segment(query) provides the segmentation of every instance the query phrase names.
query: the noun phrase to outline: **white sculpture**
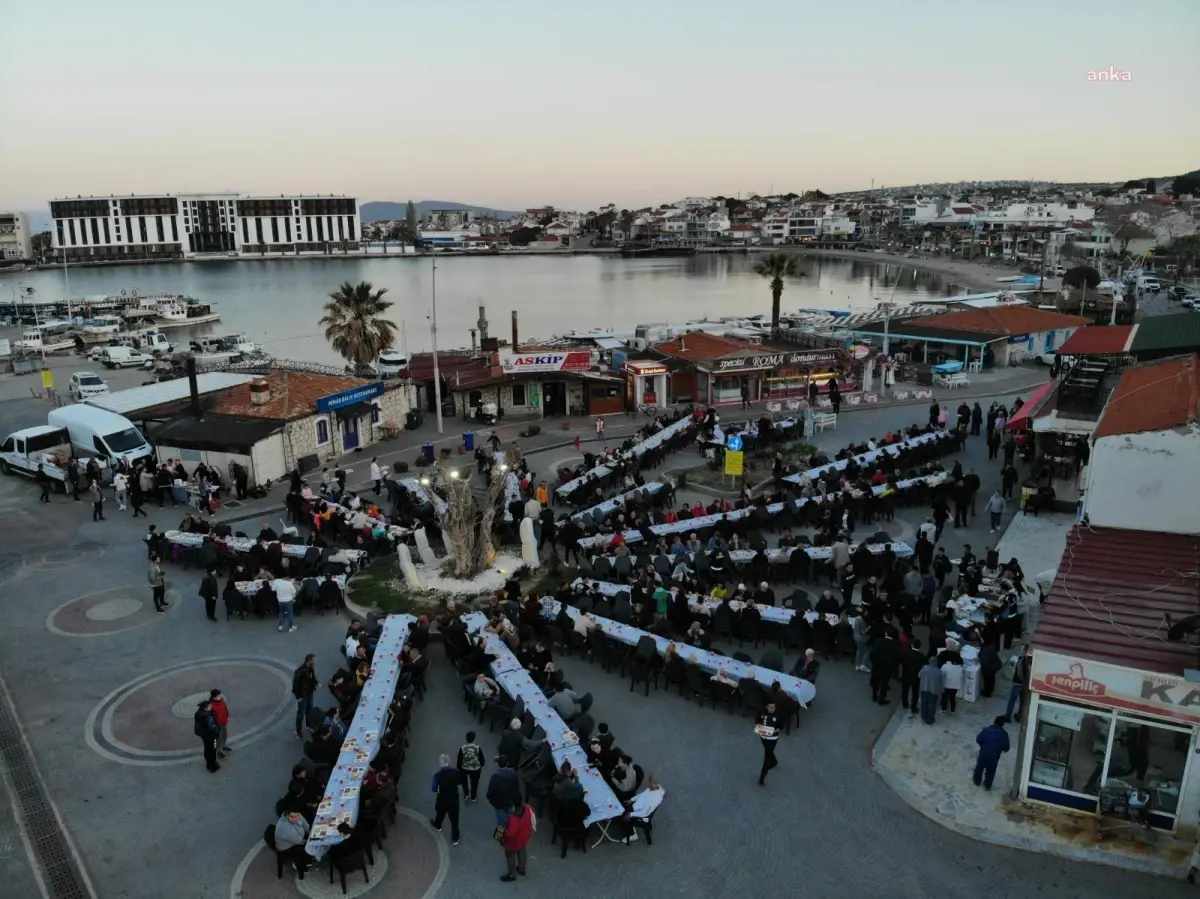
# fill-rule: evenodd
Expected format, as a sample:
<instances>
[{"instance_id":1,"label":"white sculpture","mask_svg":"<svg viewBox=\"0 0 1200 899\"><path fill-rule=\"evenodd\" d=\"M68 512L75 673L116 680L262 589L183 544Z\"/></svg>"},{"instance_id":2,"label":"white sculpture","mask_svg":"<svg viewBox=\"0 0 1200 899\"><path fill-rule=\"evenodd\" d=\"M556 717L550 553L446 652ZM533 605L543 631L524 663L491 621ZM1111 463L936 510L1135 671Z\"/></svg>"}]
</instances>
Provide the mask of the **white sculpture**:
<instances>
[{"instance_id":1,"label":"white sculpture","mask_svg":"<svg viewBox=\"0 0 1200 899\"><path fill-rule=\"evenodd\" d=\"M430 545L425 528L418 528L414 533L417 549L422 563L428 567L433 568L437 566L437 559Z\"/></svg>"},{"instance_id":2,"label":"white sculpture","mask_svg":"<svg viewBox=\"0 0 1200 899\"><path fill-rule=\"evenodd\" d=\"M540 562L533 520L529 518L525 518L520 522L519 529L522 551L522 559L525 565L534 569L540 567Z\"/></svg>"},{"instance_id":3,"label":"white sculpture","mask_svg":"<svg viewBox=\"0 0 1200 899\"><path fill-rule=\"evenodd\" d=\"M407 544L402 543L397 546L398 561L406 582L409 587L418 588L422 586L418 573L415 567Z\"/></svg>"}]
</instances>

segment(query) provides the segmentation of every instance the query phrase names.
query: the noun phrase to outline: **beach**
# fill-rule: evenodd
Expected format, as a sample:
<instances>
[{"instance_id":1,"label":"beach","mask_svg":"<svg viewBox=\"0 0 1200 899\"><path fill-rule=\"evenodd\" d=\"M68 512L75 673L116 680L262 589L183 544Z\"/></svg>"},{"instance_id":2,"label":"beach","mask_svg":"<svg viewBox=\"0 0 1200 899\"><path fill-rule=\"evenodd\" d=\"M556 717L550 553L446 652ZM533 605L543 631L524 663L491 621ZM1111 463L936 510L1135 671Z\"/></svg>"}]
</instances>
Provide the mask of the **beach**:
<instances>
[{"instance_id":1,"label":"beach","mask_svg":"<svg viewBox=\"0 0 1200 899\"><path fill-rule=\"evenodd\" d=\"M994 260L967 261L936 257L906 257L902 254L849 251L806 249L799 249L795 252L806 256L839 258L855 261L871 261L907 267L947 278L957 286L971 292L998 291L1004 286L996 279L1021 274L1018 266L1001 264ZM781 247L778 249L792 251L791 247Z\"/></svg>"}]
</instances>

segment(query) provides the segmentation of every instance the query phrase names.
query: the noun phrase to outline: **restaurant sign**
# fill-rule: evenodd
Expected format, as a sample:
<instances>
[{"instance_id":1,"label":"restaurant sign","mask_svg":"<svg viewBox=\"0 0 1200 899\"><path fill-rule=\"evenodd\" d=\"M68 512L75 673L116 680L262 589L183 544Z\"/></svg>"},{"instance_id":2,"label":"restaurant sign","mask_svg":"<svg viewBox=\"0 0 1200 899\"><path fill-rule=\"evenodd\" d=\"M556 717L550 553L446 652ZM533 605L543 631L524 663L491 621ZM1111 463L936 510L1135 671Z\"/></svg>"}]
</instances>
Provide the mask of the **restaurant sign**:
<instances>
[{"instance_id":1,"label":"restaurant sign","mask_svg":"<svg viewBox=\"0 0 1200 899\"><path fill-rule=\"evenodd\" d=\"M591 355L589 351L518 353L507 352L500 354L500 365L506 373L512 374L567 371L587 371L591 366Z\"/></svg>"},{"instance_id":2,"label":"restaurant sign","mask_svg":"<svg viewBox=\"0 0 1200 899\"><path fill-rule=\"evenodd\" d=\"M1176 677L1035 650L1032 665L1031 687L1033 691L1044 695L1083 702L1135 713L1154 715L1187 723L1200 723L1200 684Z\"/></svg>"},{"instance_id":3,"label":"restaurant sign","mask_svg":"<svg viewBox=\"0 0 1200 899\"><path fill-rule=\"evenodd\" d=\"M325 413L373 399L382 395L387 390L385 385L381 380L366 385L318 398L316 402L317 412Z\"/></svg>"},{"instance_id":4,"label":"restaurant sign","mask_svg":"<svg viewBox=\"0 0 1200 899\"><path fill-rule=\"evenodd\" d=\"M717 373L740 371L773 369L781 367L793 367L832 363L840 361L842 355L840 351L835 349L802 351L753 356L742 356L715 360L713 371Z\"/></svg>"}]
</instances>

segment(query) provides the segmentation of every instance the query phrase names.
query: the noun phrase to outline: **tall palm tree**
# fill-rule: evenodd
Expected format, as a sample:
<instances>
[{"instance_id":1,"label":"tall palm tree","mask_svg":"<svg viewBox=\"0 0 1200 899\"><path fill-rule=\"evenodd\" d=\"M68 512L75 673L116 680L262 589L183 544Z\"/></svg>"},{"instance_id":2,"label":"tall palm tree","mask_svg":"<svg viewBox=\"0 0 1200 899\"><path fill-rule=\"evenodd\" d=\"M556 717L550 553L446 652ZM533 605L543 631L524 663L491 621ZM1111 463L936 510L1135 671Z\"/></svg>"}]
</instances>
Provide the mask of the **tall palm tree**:
<instances>
[{"instance_id":1,"label":"tall palm tree","mask_svg":"<svg viewBox=\"0 0 1200 899\"><path fill-rule=\"evenodd\" d=\"M356 285L346 282L330 295L319 323L325 330L325 335L335 350L357 369L368 365L374 361L382 350L390 348L395 343L396 325L383 316L393 304L383 298L388 288L375 290L370 282L361 282Z\"/></svg>"},{"instance_id":2,"label":"tall palm tree","mask_svg":"<svg viewBox=\"0 0 1200 899\"><path fill-rule=\"evenodd\" d=\"M754 272L768 280L772 296L772 312L771 323L773 332L777 331L779 326L781 296L784 289L784 279L790 277L803 277L803 273L799 271L799 260L797 256L785 253L772 253L762 258L754 267Z\"/></svg>"}]
</instances>

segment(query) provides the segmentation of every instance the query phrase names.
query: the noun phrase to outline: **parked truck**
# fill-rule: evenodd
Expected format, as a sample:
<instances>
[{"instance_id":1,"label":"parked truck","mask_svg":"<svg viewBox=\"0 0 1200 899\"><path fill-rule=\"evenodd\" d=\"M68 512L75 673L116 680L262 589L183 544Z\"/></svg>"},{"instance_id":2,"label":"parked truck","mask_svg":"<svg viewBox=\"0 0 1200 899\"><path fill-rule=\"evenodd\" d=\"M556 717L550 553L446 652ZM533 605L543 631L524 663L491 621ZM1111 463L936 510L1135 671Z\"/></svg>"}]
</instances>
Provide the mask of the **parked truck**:
<instances>
[{"instance_id":1,"label":"parked truck","mask_svg":"<svg viewBox=\"0 0 1200 899\"><path fill-rule=\"evenodd\" d=\"M66 467L71 455L71 438L66 429L46 425L24 429L10 434L0 445L0 472L7 476L18 474L33 478L40 464L46 475L62 489L67 477Z\"/></svg>"}]
</instances>

